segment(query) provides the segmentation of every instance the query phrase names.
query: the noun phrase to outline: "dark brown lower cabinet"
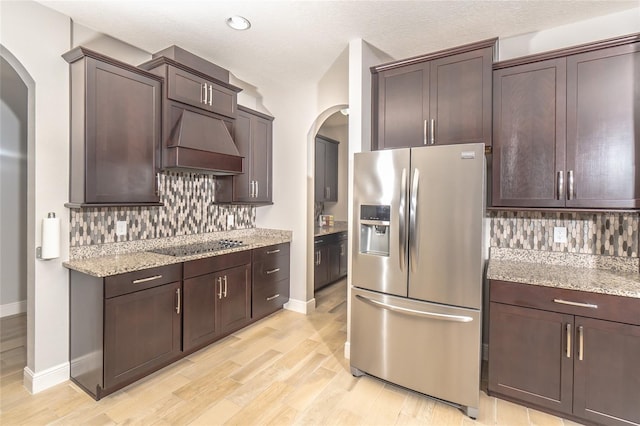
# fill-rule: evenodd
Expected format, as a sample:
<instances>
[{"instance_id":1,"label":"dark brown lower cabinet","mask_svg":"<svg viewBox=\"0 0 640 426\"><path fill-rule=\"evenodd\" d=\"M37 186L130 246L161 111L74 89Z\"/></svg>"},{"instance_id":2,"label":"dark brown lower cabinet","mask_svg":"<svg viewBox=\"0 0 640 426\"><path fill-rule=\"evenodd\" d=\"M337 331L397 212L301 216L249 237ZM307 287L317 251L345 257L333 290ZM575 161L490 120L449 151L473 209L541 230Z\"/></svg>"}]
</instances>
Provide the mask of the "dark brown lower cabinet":
<instances>
[{"instance_id":1,"label":"dark brown lower cabinet","mask_svg":"<svg viewBox=\"0 0 640 426\"><path fill-rule=\"evenodd\" d=\"M347 275L347 257L348 241L347 232L338 232L340 233L329 234L314 238L314 290L317 290Z\"/></svg>"},{"instance_id":2,"label":"dark brown lower cabinet","mask_svg":"<svg viewBox=\"0 0 640 426\"><path fill-rule=\"evenodd\" d=\"M488 388L491 395L507 399L579 421L607 425L640 425L640 362L640 299L498 281L491 281L490 297L489 352L489 375Z\"/></svg>"},{"instance_id":3,"label":"dark brown lower cabinet","mask_svg":"<svg viewBox=\"0 0 640 426\"><path fill-rule=\"evenodd\" d=\"M280 309L289 300L290 270L290 243L285 243L253 250L252 275L253 279L252 290L252 319L258 319L270 314Z\"/></svg>"},{"instance_id":4,"label":"dark brown lower cabinet","mask_svg":"<svg viewBox=\"0 0 640 426\"><path fill-rule=\"evenodd\" d=\"M181 292L182 264L175 264L102 278L94 277L75 271L70 272L70 378L93 397L99 399L165 366L181 357L181 327L182 317Z\"/></svg>"},{"instance_id":5,"label":"dark brown lower cabinet","mask_svg":"<svg viewBox=\"0 0 640 426\"><path fill-rule=\"evenodd\" d=\"M245 251L191 261L184 264L184 310L183 333L183 350L189 352L204 346L248 324L251 318L251 251Z\"/></svg>"}]
</instances>

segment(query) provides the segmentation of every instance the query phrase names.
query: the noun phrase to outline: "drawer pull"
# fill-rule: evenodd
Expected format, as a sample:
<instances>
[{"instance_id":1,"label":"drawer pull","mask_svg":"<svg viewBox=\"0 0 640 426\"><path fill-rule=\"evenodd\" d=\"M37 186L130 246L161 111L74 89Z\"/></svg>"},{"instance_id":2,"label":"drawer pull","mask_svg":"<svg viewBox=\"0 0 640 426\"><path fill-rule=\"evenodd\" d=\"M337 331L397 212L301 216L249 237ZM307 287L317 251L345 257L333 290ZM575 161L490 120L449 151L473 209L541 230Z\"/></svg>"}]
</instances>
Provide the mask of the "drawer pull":
<instances>
[{"instance_id":1,"label":"drawer pull","mask_svg":"<svg viewBox=\"0 0 640 426\"><path fill-rule=\"evenodd\" d=\"M276 295L266 298L266 301L270 301L275 299L279 297L281 295L279 294L274 294Z\"/></svg>"},{"instance_id":2,"label":"drawer pull","mask_svg":"<svg viewBox=\"0 0 640 426\"><path fill-rule=\"evenodd\" d=\"M266 272L267 275L281 271L280 270L280 268L275 268L275 269L267 271Z\"/></svg>"},{"instance_id":3,"label":"drawer pull","mask_svg":"<svg viewBox=\"0 0 640 426\"><path fill-rule=\"evenodd\" d=\"M554 299L553 302L560 304L562 304L574 306L587 308L596 309L598 308L598 305L589 303L584 303L578 302L568 301L561 299Z\"/></svg>"},{"instance_id":4,"label":"drawer pull","mask_svg":"<svg viewBox=\"0 0 640 426\"><path fill-rule=\"evenodd\" d=\"M137 279L132 281L133 284L137 284L151 281L159 279L163 278L162 277L162 275L154 275L156 276L146 277L148 278Z\"/></svg>"},{"instance_id":5,"label":"drawer pull","mask_svg":"<svg viewBox=\"0 0 640 426\"><path fill-rule=\"evenodd\" d=\"M282 250L279 249L275 249L277 250L270 250L265 253L267 254L273 254L278 253Z\"/></svg>"}]
</instances>

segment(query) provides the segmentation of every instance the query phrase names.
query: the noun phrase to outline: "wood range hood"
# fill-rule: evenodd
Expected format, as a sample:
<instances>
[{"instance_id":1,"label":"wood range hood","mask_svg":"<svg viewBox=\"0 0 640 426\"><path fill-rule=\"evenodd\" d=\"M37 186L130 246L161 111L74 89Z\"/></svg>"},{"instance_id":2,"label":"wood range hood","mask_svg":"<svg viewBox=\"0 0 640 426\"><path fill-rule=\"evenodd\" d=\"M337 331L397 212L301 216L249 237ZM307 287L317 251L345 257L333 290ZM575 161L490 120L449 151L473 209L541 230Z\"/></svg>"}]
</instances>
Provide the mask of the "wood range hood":
<instances>
[{"instance_id":1,"label":"wood range hood","mask_svg":"<svg viewBox=\"0 0 640 426\"><path fill-rule=\"evenodd\" d=\"M172 105L170 113L172 127L164 154L163 164L165 168L195 169L216 175L234 175L243 173L243 159L238 150L224 121L214 117Z\"/></svg>"}]
</instances>

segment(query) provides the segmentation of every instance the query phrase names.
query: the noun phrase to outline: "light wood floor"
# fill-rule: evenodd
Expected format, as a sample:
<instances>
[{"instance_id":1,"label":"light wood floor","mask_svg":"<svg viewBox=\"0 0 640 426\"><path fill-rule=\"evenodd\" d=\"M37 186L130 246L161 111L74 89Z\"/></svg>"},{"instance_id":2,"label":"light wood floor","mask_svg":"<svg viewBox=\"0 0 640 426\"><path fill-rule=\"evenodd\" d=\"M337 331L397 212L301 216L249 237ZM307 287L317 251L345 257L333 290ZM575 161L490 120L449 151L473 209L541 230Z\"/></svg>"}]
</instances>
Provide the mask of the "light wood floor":
<instances>
[{"instance_id":1,"label":"light wood floor","mask_svg":"<svg viewBox=\"0 0 640 426\"><path fill-rule=\"evenodd\" d=\"M287 311L282 311L194 354L122 390L96 402L73 384L68 382L31 396L22 385L22 368L24 361L17 363L15 353L6 357L2 348L2 371L0 389L0 423L4 426L16 424L104 425L119 424L163 425L259 425L402 425L409 424L432 425L569 425L574 423L481 394L480 411L477 423L468 418L458 409L415 393L366 376L359 378L352 377L343 354L346 337L346 283L342 281L317 293L317 312L307 316ZM2 344L5 344L5 321L2 319ZM9 342L13 333L7 332Z\"/></svg>"}]
</instances>

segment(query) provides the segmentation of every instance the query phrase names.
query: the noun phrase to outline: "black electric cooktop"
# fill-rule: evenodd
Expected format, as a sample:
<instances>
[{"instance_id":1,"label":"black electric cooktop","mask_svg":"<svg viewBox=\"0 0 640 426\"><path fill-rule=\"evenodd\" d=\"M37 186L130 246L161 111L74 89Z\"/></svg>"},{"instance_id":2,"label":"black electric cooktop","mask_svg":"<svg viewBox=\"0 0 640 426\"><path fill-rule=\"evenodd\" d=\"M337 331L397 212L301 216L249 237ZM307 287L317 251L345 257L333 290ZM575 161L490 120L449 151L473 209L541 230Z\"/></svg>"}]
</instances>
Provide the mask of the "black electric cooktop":
<instances>
[{"instance_id":1,"label":"black electric cooktop","mask_svg":"<svg viewBox=\"0 0 640 426\"><path fill-rule=\"evenodd\" d=\"M219 240L176 246L161 248L148 251L155 253L177 257L182 256L187 256L205 253L211 253L232 248L245 246L244 242L237 240L223 239Z\"/></svg>"}]
</instances>

